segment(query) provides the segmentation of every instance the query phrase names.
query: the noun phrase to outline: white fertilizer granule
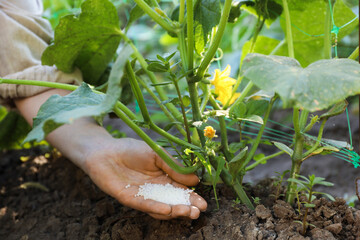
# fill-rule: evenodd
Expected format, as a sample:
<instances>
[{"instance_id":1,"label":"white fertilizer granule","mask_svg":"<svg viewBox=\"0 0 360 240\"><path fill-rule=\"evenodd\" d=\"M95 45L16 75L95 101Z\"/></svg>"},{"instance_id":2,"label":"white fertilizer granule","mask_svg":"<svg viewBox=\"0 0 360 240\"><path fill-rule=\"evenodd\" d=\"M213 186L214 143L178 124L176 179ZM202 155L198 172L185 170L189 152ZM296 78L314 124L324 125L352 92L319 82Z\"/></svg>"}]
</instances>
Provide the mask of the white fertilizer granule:
<instances>
[{"instance_id":1,"label":"white fertilizer granule","mask_svg":"<svg viewBox=\"0 0 360 240\"><path fill-rule=\"evenodd\" d=\"M145 200L146 199L150 199L171 205L176 205L180 204L185 205L191 205L190 200L190 194L193 190L186 189L175 187L172 185L168 183L166 185L158 184L145 183L144 185L139 186L139 190L137 194L134 196L143 196Z\"/></svg>"}]
</instances>

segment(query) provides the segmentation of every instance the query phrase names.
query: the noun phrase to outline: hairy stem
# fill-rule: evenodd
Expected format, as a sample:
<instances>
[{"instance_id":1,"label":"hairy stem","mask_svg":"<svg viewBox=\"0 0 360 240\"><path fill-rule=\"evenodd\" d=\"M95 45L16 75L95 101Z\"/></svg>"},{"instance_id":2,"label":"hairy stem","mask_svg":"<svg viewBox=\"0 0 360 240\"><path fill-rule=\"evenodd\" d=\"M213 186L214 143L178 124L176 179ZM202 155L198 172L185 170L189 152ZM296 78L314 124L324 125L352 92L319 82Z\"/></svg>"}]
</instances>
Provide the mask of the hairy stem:
<instances>
[{"instance_id":1,"label":"hairy stem","mask_svg":"<svg viewBox=\"0 0 360 240\"><path fill-rule=\"evenodd\" d=\"M188 49L187 53L188 61L188 69L185 70L193 70L193 65L194 45L194 38L193 19L194 18L193 11L193 2L192 0L188 0L186 1L187 11L187 35Z\"/></svg>"},{"instance_id":2,"label":"hairy stem","mask_svg":"<svg viewBox=\"0 0 360 240\"><path fill-rule=\"evenodd\" d=\"M163 28L167 31L172 33L176 33L176 31L174 27L171 23L171 20L167 18L166 19L162 16L161 16L155 11L143 0L134 0L135 3L150 17Z\"/></svg>"},{"instance_id":3,"label":"hairy stem","mask_svg":"<svg viewBox=\"0 0 360 240\"><path fill-rule=\"evenodd\" d=\"M197 71L196 75L196 79L200 80L202 79L204 75L206 70L211 62L219 46L224 33L227 22L231 8L231 5L232 1L230 0L225 0L224 7L221 17L217 32L216 33L212 43L209 48L204 57Z\"/></svg>"},{"instance_id":4,"label":"hairy stem","mask_svg":"<svg viewBox=\"0 0 360 240\"><path fill-rule=\"evenodd\" d=\"M286 39L288 46L289 57L294 58L295 58L293 41L292 34L291 24L290 13L287 2L287 0L282 0L283 6L283 10L285 15L286 23Z\"/></svg>"},{"instance_id":5,"label":"hairy stem","mask_svg":"<svg viewBox=\"0 0 360 240\"><path fill-rule=\"evenodd\" d=\"M114 111L117 116L125 123L143 140L165 161L169 167L170 167L175 171L179 173L186 174L192 173L196 171L200 166L199 164L189 167L182 167L175 163L173 159L157 144L132 121L128 118L127 118L123 112L116 108L114 108Z\"/></svg>"}]
</instances>

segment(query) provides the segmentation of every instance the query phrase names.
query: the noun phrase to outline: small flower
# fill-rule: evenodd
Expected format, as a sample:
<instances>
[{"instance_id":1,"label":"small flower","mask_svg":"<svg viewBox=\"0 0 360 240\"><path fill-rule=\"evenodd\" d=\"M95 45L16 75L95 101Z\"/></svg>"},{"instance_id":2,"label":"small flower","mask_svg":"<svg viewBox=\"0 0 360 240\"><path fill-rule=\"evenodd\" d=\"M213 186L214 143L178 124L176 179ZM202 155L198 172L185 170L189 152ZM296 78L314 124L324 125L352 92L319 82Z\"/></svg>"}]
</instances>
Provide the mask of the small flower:
<instances>
[{"instance_id":1,"label":"small flower","mask_svg":"<svg viewBox=\"0 0 360 240\"><path fill-rule=\"evenodd\" d=\"M211 82L215 87L215 93L217 96L217 100L219 101L224 105L231 99L229 103L231 105L240 95L240 93L235 93L232 97L233 86L236 82L236 80L232 78L229 77L231 70L230 64L229 66L228 64L224 71L221 72L219 69L216 69L214 78Z\"/></svg>"},{"instance_id":2,"label":"small flower","mask_svg":"<svg viewBox=\"0 0 360 240\"><path fill-rule=\"evenodd\" d=\"M216 134L216 130L211 126L207 126L206 128L205 126L204 132L204 136L210 139L215 138L213 137L218 137L214 134Z\"/></svg>"}]
</instances>

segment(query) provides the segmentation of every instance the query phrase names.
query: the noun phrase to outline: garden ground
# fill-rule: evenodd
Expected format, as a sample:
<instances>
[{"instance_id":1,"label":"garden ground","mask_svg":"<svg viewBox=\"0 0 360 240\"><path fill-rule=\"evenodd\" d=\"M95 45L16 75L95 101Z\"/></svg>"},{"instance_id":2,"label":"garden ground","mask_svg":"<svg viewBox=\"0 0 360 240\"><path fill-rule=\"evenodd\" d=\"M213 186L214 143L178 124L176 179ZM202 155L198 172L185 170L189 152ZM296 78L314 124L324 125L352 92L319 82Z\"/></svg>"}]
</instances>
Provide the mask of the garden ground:
<instances>
[{"instance_id":1,"label":"garden ground","mask_svg":"<svg viewBox=\"0 0 360 240\"><path fill-rule=\"evenodd\" d=\"M317 228L310 227L305 237L300 234L301 226L293 220L299 220L297 212L291 206L280 200L276 201L272 195L277 190L268 177L275 176L274 171L285 171L290 165L290 160L285 156L272 160L250 172L246 180L257 185L248 186L247 190L253 196L260 198L260 204L252 211L234 202L235 197L228 188L218 184L220 210L216 210L216 205L211 187L202 185L195 190L207 199L209 205L208 210L197 219L192 221L181 219L166 221L155 220L145 214L123 206L101 192L81 170L64 158L45 158L41 149L32 149L27 151L11 151L1 154L0 160L0 239L72 239L129 239L133 240L140 239L273 239L360 239L360 209L347 207L345 200L339 198L334 202L329 202L325 199L317 200L315 209L311 210L307 220ZM354 168L351 164L330 155L307 160L303 166L303 175L314 174L336 184L334 187L320 189L337 197L350 197L355 195L355 178L360 176L359 170ZM348 141L348 132L345 114L328 121L324 137ZM19 186L27 182L38 182L47 188L49 192L32 187L24 189ZM357 133L358 129L357 117L351 116L352 133ZM20 161L20 156L37 156L25 162ZM272 118L279 121L285 114L278 114ZM118 127L118 121L108 120L113 126ZM358 137L354 135L354 146L358 145ZM131 133L123 129L131 137Z\"/></svg>"}]
</instances>

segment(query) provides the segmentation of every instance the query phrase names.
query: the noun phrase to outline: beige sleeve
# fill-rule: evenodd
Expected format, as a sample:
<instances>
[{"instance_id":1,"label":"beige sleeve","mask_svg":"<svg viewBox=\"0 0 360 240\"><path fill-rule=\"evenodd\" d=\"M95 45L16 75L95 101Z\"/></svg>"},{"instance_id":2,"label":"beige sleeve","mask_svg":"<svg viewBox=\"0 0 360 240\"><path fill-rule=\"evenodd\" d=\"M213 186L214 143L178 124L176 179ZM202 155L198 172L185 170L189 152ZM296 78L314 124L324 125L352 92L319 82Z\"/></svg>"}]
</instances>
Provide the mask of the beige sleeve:
<instances>
[{"instance_id":1,"label":"beige sleeve","mask_svg":"<svg viewBox=\"0 0 360 240\"><path fill-rule=\"evenodd\" d=\"M55 82L75 84L79 84L82 80L81 72L77 70L69 75L58 70L53 66L45 66L41 65L41 57L42 53L48 45L53 35L49 22L41 17L42 9L42 2L39 0L0 0L0 77L8 79L23 79ZM0 84L0 104L9 106L14 98L27 97L40 93L48 89L43 87L21 85L5 84Z\"/></svg>"}]
</instances>

